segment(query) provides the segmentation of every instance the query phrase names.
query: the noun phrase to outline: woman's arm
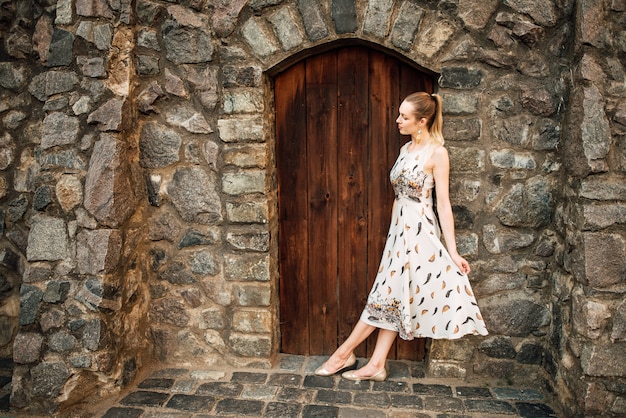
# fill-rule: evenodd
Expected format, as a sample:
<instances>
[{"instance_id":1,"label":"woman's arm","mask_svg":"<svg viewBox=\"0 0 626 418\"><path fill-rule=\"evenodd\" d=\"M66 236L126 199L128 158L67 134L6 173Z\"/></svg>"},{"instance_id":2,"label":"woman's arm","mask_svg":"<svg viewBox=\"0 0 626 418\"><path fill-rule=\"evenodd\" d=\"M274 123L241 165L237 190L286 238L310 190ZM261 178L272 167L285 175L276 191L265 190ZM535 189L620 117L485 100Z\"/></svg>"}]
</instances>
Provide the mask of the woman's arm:
<instances>
[{"instance_id":1,"label":"woman's arm","mask_svg":"<svg viewBox=\"0 0 626 418\"><path fill-rule=\"evenodd\" d=\"M449 194L449 158L448 153L445 147L439 146L434 151L428 165L432 165L432 170L435 183L437 210L443 237L445 241L446 247L452 259L463 273L469 274L470 270L469 263L457 253L453 214Z\"/></svg>"}]
</instances>

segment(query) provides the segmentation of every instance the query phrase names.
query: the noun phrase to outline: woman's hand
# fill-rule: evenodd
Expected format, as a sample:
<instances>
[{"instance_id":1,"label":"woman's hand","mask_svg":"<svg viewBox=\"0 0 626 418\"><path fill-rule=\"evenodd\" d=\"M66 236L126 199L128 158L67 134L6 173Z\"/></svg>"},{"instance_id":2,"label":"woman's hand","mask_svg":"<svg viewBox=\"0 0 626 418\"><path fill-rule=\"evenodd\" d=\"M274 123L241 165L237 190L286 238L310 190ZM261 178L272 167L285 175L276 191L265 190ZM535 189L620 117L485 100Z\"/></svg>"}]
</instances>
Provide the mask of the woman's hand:
<instances>
[{"instance_id":1,"label":"woman's hand","mask_svg":"<svg viewBox=\"0 0 626 418\"><path fill-rule=\"evenodd\" d=\"M458 254L450 254L453 261L461 271L463 273L467 275L471 271L469 263L463 257Z\"/></svg>"}]
</instances>

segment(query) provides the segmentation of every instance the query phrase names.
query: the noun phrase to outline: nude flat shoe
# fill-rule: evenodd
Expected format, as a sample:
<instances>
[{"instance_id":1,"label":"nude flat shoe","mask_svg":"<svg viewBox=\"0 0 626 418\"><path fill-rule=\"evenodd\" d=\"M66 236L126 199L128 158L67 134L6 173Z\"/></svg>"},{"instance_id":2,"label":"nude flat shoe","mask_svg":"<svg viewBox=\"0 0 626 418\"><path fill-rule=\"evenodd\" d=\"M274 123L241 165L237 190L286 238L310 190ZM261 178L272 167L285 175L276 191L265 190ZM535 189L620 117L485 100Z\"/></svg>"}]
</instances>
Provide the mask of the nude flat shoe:
<instances>
[{"instance_id":1,"label":"nude flat shoe","mask_svg":"<svg viewBox=\"0 0 626 418\"><path fill-rule=\"evenodd\" d=\"M342 377L348 380L355 381L363 381L370 380L379 382L384 381L387 377L387 372L385 367L374 374L370 376L356 376L353 371L349 371L342 373Z\"/></svg>"},{"instance_id":2,"label":"nude flat shoe","mask_svg":"<svg viewBox=\"0 0 626 418\"><path fill-rule=\"evenodd\" d=\"M345 370L350 367L354 366L356 362L356 357L353 352L351 354L344 364L339 369L334 372L330 372L323 367L323 365L319 367L315 370L314 374L320 376L331 376Z\"/></svg>"}]
</instances>

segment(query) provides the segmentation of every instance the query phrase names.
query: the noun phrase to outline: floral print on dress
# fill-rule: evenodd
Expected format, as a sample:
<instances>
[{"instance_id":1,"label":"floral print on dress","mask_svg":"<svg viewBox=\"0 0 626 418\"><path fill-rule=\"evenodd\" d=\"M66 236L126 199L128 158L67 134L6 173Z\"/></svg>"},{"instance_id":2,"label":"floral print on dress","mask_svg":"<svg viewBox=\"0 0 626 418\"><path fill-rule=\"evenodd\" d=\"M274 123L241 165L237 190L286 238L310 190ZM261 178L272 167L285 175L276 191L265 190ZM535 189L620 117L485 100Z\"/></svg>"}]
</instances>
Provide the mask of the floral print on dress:
<instances>
[{"instance_id":1,"label":"floral print on dress","mask_svg":"<svg viewBox=\"0 0 626 418\"><path fill-rule=\"evenodd\" d=\"M389 176L396 195L389 231L377 275L361 318L364 322L377 327L397 331L401 338L408 340L419 337L455 339L468 334L487 335L487 331L467 276L458 269L440 240L440 229L433 209L432 194L434 179L432 175L424 172L423 166L430 153L428 148L417 152L408 152L408 143L403 146Z\"/></svg>"}]
</instances>

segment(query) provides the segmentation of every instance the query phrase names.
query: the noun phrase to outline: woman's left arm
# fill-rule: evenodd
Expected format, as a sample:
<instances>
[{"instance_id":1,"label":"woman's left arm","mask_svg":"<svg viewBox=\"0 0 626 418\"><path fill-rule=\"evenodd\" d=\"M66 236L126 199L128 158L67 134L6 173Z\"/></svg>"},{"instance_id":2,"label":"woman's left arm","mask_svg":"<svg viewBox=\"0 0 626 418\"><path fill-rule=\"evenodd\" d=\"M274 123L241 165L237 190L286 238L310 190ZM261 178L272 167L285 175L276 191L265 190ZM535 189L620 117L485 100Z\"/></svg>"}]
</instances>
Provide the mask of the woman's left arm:
<instances>
[{"instance_id":1,"label":"woman's left arm","mask_svg":"<svg viewBox=\"0 0 626 418\"><path fill-rule=\"evenodd\" d=\"M437 210L443 237L445 241L446 247L453 261L463 273L469 274L470 270L469 263L462 257L458 253L456 244L453 213L449 195L449 172L450 166L448 153L445 147L440 146L435 149L431 158L433 165L433 175L435 183Z\"/></svg>"}]
</instances>

